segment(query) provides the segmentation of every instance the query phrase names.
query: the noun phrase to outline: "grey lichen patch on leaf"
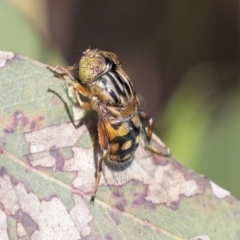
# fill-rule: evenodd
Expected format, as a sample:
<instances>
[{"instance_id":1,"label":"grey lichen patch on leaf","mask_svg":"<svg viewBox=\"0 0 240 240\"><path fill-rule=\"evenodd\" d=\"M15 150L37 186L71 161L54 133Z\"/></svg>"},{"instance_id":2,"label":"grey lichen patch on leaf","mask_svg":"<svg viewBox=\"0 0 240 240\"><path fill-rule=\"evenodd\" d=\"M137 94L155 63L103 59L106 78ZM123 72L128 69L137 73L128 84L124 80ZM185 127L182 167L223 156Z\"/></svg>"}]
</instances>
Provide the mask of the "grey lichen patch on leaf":
<instances>
[{"instance_id":1,"label":"grey lichen patch on leaf","mask_svg":"<svg viewBox=\"0 0 240 240\"><path fill-rule=\"evenodd\" d=\"M88 206L87 206L82 198L75 194L73 194L73 197L75 204L74 206L70 212L71 217L77 227L77 228L81 235L81 237L85 237L89 235L91 231L91 227L90 229L89 224L93 219L93 217L90 213Z\"/></svg>"},{"instance_id":2,"label":"grey lichen patch on leaf","mask_svg":"<svg viewBox=\"0 0 240 240\"><path fill-rule=\"evenodd\" d=\"M51 155L49 151L42 151L44 152L39 152L31 154L28 157L28 159L33 167L42 166L46 168L51 167L57 166L56 165L56 159L52 156Z\"/></svg>"},{"instance_id":3,"label":"grey lichen patch on leaf","mask_svg":"<svg viewBox=\"0 0 240 240\"><path fill-rule=\"evenodd\" d=\"M198 185L198 184L194 179L186 180L182 172L175 168L171 163L165 166L157 166L155 170L155 175L153 180L151 184L149 185L148 194L146 198L147 200L157 204L165 204L170 207L172 203L178 201L180 198L180 196L184 196L189 197L199 194L203 193L204 189L203 187Z\"/></svg>"},{"instance_id":4,"label":"grey lichen patch on leaf","mask_svg":"<svg viewBox=\"0 0 240 240\"><path fill-rule=\"evenodd\" d=\"M17 223L17 234L19 238L22 238L26 236L27 234L27 233L24 227L21 223Z\"/></svg>"},{"instance_id":5,"label":"grey lichen patch on leaf","mask_svg":"<svg viewBox=\"0 0 240 240\"><path fill-rule=\"evenodd\" d=\"M63 170L66 171L77 171L77 175L75 179L74 179L72 183L74 187L86 193L90 193L92 192L95 181L95 176L94 176L96 169L94 161L94 157L93 150L91 149L86 149L74 147L72 149L74 154L72 158L68 160L66 160L64 166Z\"/></svg>"},{"instance_id":6,"label":"grey lichen patch on leaf","mask_svg":"<svg viewBox=\"0 0 240 240\"><path fill-rule=\"evenodd\" d=\"M8 61L12 60L14 57L14 53L10 52L6 52L0 51L0 68L3 67L6 63Z\"/></svg>"},{"instance_id":7,"label":"grey lichen patch on leaf","mask_svg":"<svg viewBox=\"0 0 240 240\"><path fill-rule=\"evenodd\" d=\"M65 207L59 198L54 197L47 201L44 200L40 201L36 195L32 193L28 193L24 187L20 182L16 187L17 192L19 200L19 204L22 210L26 213L34 220L38 227L38 228L32 235L32 239L54 239L54 237L57 239L68 239L66 238L75 239L79 239L79 233L75 226L75 225ZM69 229L72 229L70 234Z\"/></svg>"},{"instance_id":8,"label":"grey lichen patch on leaf","mask_svg":"<svg viewBox=\"0 0 240 240\"><path fill-rule=\"evenodd\" d=\"M92 217L86 204L81 197L75 195L73 196L75 204L69 213L64 205L59 198L53 197L48 201L42 200L41 202L36 195L30 192L27 192L24 185L21 182L14 186L9 176L3 174L0 178L0 200L5 212L0 211L0 220L1 224L0 233L1 239L5 239L3 237L5 233L4 226L6 215L15 215L17 211L21 210L33 220L38 227L34 232L31 239L79 239L81 235L83 237L89 235L91 228L87 225L92 221ZM17 231L20 238L26 234L26 226L18 225Z\"/></svg>"},{"instance_id":9,"label":"grey lichen patch on leaf","mask_svg":"<svg viewBox=\"0 0 240 240\"><path fill-rule=\"evenodd\" d=\"M90 229L88 223L93 219L84 201L78 196L74 196L75 205L69 213L63 203L57 197L53 197L47 201L44 200L40 201L36 195L30 192L27 192L24 185L20 183L16 185L12 184L10 179L6 174L0 178L1 190L1 196L3 196L0 200L3 206L6 213L13 215L16 211L21 209L27 215L37 224L38 228L32 235L31 239L78 239L82 236L86 236L90 233ZM18 229L19 235L23 235L26 230L21 224ZM2 237L4 233L1 234L1 239L3 239ZM11 197L16 200L11 200L10 198ZM9 197L5 197L7 193ZM10 192L9 189L14 189ZM78 212L79 216L76 216ZM10 209L14 209L14 211ZM0 216L1 219L1 213Z\"/></svg>"},{"instance_id":10,"label":"grey lichen patch on leaf","mask_svg":"<svg viewBox=\"0 0 240 240\"><path fill-rule=\"evenodd\" d=\"M204 235L200 236L197 236L193 238L190 239L192 240L212 240L208 237L210 236Z\"/></svg>"},{"instance_id":11,"label":"grey lichen patch on leaf","mask_svg":"<svg viewBox=\"0 0 240 240\"><path fill-rule=\"evenodd\" d=\"M216 184L214 182L210 181L211 188L214 195L219 198L221 199L226 197L229 196L230 196L230 192L222 188Z\"/></svg>"},{"instance_id":12,"label":"grey lichen patch on leaf","mask_svg":"<svg viewBox=\"0 0 240 240\"><path fill-rule=\"evenodd\" d=\"M82 127L77 130L75 128L72 123L63 123L63 124L52 126L42 129L39 130L26 133L25 134L26 141L30 144L30 153L35 153L50 150L51 147L55 146L56 148L60 148L68 146L73 146L86 129L86 126L83 125Z\"/></svg>"},{"instance_id":13,"label":"grey lichen patch on leaf","mask_svg":"<svg viewBox=\"0 0 240 240\"><path fill-rule=\"evenodd\" d=\"M7 240L9 239L8 234L7 216L5 212L0 209L0 223L1 227L0 228L0 232L1 240Z\"/></svg>"},{"instance_id":14,"label":"grey lichen patch on leaf","mask_svg":"<svg viewBox=\"0 0 240 240\"><path fill-rule=\"evenodd\" d=\"M17 197L16 191L13 185L9 176L5 174L4 174L0 176L0 203L3 205L5 213L6 213L9 215L14 215L19 208L18 195Z\"/></svg>"},{"instance_id":15,"label":"grey lichen patch on leaf","mask_svg":"<svg viewBox=\"0 0 240 240\"><path fill-rule=\"evenodd\" d=\"M29 145L29 149L31 154L29 157L30 162L34 166L51 167L56 163L56 159L51 156L50 151L52 147L57 149L62 148L68 146L73 146L78 140L83 133L87 131L85 124L76 130L72 123L63 123L58 125L57 125L30 132L25 133L25 138Z\"/></svg>"}]
</instances>

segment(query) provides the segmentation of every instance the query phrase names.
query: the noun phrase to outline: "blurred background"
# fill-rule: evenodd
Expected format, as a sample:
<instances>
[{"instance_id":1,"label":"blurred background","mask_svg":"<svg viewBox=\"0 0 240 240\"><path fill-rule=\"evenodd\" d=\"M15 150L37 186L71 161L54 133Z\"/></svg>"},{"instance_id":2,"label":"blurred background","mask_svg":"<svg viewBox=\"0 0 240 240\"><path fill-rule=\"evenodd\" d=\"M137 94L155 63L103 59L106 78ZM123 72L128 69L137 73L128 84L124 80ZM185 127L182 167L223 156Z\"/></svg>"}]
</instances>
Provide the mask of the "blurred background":
<instances>
[{"instance_id":1,"label":"blurred background","mask_svg":"<svg viewBox=\"0 0 240 240\"><path fill-rule=\"evenodd\" d=\"M78 62L84 50L88 48L97 48L117 53L122 61L124 68L133 81L136 91L146 100L144 111L153 117L155 122L155 132L169 147L176 158L183 164L201 174L205 175L240 199L240 87L239 0L203 0L199 1L185 0L162 0L114 1L74 0L70 1L48 0L0 0L0 50L15 52L29 57L44 63L67 65Z\"/></svg>"}]
</instances>

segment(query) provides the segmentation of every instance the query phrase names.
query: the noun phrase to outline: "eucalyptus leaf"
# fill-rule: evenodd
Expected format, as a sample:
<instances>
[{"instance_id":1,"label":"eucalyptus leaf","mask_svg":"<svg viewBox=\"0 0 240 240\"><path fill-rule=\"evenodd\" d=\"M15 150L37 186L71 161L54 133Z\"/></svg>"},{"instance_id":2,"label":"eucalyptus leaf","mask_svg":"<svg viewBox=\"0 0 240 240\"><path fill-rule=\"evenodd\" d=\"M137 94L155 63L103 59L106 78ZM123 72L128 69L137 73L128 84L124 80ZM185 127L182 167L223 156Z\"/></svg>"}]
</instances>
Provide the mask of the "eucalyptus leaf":
<instances>
[{"instance_id":1,"label":"eucalyptus leaf","mask_svg":"<svg viewBox=\"0 0 240 240\"><path fill-rule=\"evenodd\" d=\"M8 52L0 52L0 84L1 88L0 109L1 132L0 137L0 233L1 239L107 239L174 239L178 240L187 239L240 239L240 203L226 191L207 179L184 167L173 158L167 158L151 155L145 156L145 149L139 148L134 161L128 168L118 173L118 182L114 177L114 173L105 166L104 171L94 205L89 203L91 192L94 185L98 160L101 155L97 138L97 114L85 114L71 98L63 85L45 65L28 58ZM154 134L153 141L156 146L161 148L161 142ZM80 117L80 121L71 121L73 111Z\"/></svg>"}]
</instances>

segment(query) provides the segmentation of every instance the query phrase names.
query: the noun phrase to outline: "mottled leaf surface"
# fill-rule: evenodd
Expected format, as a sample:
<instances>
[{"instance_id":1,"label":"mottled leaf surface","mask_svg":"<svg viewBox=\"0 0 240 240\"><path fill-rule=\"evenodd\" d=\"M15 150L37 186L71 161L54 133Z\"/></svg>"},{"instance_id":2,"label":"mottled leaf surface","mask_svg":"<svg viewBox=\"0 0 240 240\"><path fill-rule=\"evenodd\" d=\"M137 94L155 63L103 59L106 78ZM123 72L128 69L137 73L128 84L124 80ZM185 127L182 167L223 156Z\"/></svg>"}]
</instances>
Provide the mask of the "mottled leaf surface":
<instances>
[{"instance_id":1,"label":"mottled leaf surface","mask_svg":"<svg viewBox=\"0 0 240 240\"><path fill-rule=\"evenodd\" d=\"M97 143L96 114L85 115L70 98L61 81L57 80L46 66L35 61L12 53L0 52L0 119L1 123L0 146L0 232L1 240L10 239L147 239L196 239L200 240L215 239L240 239L240 203L226 191L205 178L184 167L174 159L150 155L146 155L144 149L140 147L133 164L123 171L114 173L104 166L104 176L101 180L94 206L89 203L90 195L94 185L97 163L101 153ZM81 117L80 126L76 128L68 116L73 112L75 119ZM154 144L161 148L160 140L154 136Z\"/></svg>"}]
</instances>

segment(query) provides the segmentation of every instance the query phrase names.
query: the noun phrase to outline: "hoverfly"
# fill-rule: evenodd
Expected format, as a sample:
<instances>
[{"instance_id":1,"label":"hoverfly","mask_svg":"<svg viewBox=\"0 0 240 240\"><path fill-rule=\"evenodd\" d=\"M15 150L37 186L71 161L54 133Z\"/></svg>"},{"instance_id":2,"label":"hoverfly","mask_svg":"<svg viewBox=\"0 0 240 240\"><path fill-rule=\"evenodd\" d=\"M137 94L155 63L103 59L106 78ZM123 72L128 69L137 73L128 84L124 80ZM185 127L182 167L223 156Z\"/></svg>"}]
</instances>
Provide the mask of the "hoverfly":
<instances>
[{"instance_id":1,"label":"hoverfly","mask_svg":"<svg viewBox=\"0 0 240 240\"><path fill-rule=\"evenodd\" d=\"M76 98L80 106L86 110L95 110L98 115L98 131L99 143L102 151L102 155L98 164L97 176L95 182L94 188L91 197L91 202L94 202L102 172L103 162L114 164L117 166L128 164L132 162L135 153L139 145L140 132L143 131L146 135L147 143L147 147L152 153L169 157L170 153L167 148L167 155L159 151L150 144L153 130L153 123L152 118L140 110L140 102L134 90L133 85L130 79L123 69L120 61L117 55L111 52L102 51L97 49L91 50L89 49L85 51L78 65L77 64L64 68L58 66L50 65L48 67L54 74L57 77L63 80L67 85L72 87ZM80 97L81 95L88 98L90 102L83 102ZM148 123L147 130L143 124L143 120ZM75 78L71 71L75 71L78 76ZM65 80L66 77L71 80Z\"/></svg>"}]
</instances>

